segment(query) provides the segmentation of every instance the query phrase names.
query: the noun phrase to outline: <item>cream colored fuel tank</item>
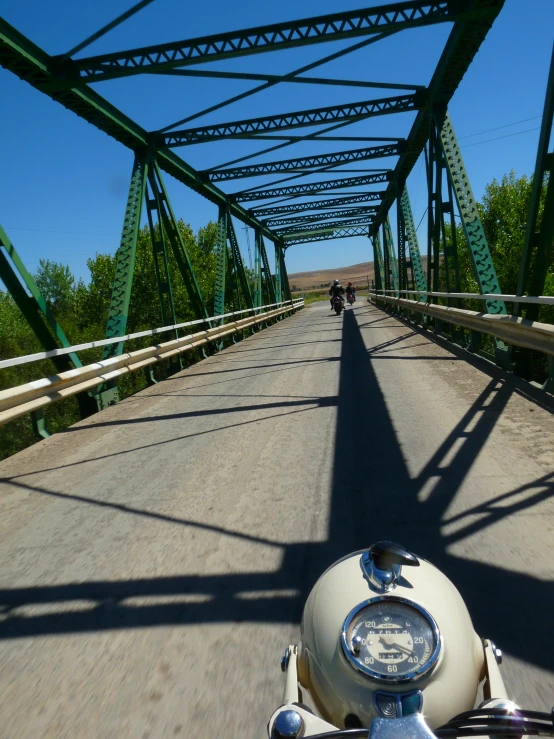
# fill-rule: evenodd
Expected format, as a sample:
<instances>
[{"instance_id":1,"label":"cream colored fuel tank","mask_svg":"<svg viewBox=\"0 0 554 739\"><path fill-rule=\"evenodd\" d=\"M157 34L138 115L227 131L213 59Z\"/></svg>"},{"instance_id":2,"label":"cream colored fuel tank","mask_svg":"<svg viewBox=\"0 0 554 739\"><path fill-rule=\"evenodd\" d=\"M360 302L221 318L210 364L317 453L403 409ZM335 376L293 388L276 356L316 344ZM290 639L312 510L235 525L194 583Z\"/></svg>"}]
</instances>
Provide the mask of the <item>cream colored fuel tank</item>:
<instances>
[{"instance_id":1,"label":"cream colored fuel tank","mask_svg":"<svg viewBox=\"0 0 554 739\"><path fill-rule=\"evenodd\" d=\"M299 682L309 693L322 717L340 728L345 727L345 717L351 713L359 718L363 726L368 726L377 713L374 703L374 692L407 693L420 690L423 697L422 712L430 728L436 728L460 712L473 709L484 661L482 643L475 632L467 609L461 596L450 580L429 562L419 559L419 566L403 567L398 584L387 592L373 590L361 567L361 551L339 561L322 575L309 595L302 618L298 665ZM380 596L389 599L401 598L412 602L426 610L434 619L440 632L440 652L433 668L427 673L408 682L385 682L358 671L346 658L341 636L345 619L354 608L363 602Z\"/></svg>"}]
</instances>

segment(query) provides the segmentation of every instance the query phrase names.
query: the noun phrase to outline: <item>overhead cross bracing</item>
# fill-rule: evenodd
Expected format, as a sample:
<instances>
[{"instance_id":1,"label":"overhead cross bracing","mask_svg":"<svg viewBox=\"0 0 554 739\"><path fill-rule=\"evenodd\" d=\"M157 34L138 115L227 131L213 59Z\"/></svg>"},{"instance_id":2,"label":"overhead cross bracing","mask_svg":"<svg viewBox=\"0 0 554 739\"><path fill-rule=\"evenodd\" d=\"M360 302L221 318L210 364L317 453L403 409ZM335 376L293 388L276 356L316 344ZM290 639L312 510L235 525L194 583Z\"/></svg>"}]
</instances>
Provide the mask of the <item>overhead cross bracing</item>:
<instances>
[{"instance_id":1,"label":"overhead cross bracing","mask_svg":"<svg viewBox=\"0 0 554 739\"><path fill-rule=\"evenodd\" d=\"M291 213L316 213L319 208L335 208L374 199L374 194L355 191L366 182L387 182L386 192L379 199L371 232L384 224L389 208L421 153L427 139L432 109L446 106L502 6L504 0L405 0L398 2L189 39L76 58L75 49L80 53L99 35L95 34L67 54L49 55L3 21L0 25L0 63L28 82L136 152L147 151L160 168L276 243L280 235L260 218ZM100 82L142 74L174 76L186 81L186 75L249 80L260 85L150 132L98 94ZM369 46L378 50L380 41L405 30L446 23L451 29L438 64L427 86L419 80L372 80L358 70L354 78L314 76L313 70ZM221 123L196 123L199 119L277 85L290 83L322 86L326 91L326 105L318 107L296 107L277 115L243 116ZM296 70L266 74L258 67L239 71L222 66L227 60L325 43L336 41L352 43ZM245 155L197 169L176 154L177 147L234 141L238 139L257 147ZM335 180L312 181L321 172L340 175L336 165L389 156L397 161L387 174L368 174ZM264 154L291 146L311 147L332 141L375 141L375 146L347 151L325 151L279 160L264 161ZM387 119L396 112L411 112L416 120L400 141L382 127L383 138L364 128L367 121L387 114ZM282 187L256 185L255 189L236 194L227 192L216 185L244 177L262 178L284 172L300 182ZM347 87L387 89L394 94L338 104L328 100L334 90ZM347 188L352 192L339 202L315 205L311 200L315 193ZM282 205L275 200L292 197L299 203ZM257 206L256 202L274 199L273 206ZM353 134L342 135L346 128L354 125ZM295 133L302 126L309 132L303 135ZM303 184L301 178L312 175L309 183ZM271 145L259 152L262 143ZM242 201L252 206L245 210Z\"/></svg>"}]
</instances>

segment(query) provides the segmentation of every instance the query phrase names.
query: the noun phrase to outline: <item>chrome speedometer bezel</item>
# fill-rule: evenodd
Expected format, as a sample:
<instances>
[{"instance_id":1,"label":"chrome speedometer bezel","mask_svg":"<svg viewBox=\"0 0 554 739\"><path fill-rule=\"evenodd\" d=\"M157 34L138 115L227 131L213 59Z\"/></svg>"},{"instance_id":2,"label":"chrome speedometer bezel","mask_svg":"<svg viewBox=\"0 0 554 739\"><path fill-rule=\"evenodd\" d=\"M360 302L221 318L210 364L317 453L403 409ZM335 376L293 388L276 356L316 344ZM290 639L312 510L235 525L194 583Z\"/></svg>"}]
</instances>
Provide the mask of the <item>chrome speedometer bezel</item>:
<instances>
[{"instance_id":1,"label":"chrome speedometer bezel","mask_svg":"<svg viewBox=\"0 0 554 739\"><path fill-rule=\"evenodd\" d=\"M363 674L381 682L391 684L414 682L430 672L436 666L442 650L442 639L438 625L429 611L418 604L408 599L395 596L378 596L359 603L350 612L344 622L341 635L341 642L343 653L350 665ZM350 626L361 610L373 604L383 602L402 604L412 608L419 612L428 622L432 630L435 643L434 649L427 662L411 672L399 676L393 675L386 675L371 669L358 661L348 641L348 633Z\"/></svg>"}]
</instances>

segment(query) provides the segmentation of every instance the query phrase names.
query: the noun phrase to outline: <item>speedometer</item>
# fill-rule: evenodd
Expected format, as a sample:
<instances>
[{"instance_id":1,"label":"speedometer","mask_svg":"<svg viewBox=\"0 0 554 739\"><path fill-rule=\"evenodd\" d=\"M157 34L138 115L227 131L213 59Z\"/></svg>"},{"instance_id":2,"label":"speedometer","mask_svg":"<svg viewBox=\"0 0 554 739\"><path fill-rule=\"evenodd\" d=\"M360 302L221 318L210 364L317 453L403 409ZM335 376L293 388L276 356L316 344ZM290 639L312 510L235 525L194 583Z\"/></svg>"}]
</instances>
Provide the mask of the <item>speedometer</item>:
<instances>
[{"instance_id":1,"label":"speedometer","mask_svg":"<svg viewBox=\"0 0 554 739\"><path fill-rule=\"evenodd\" d=\"M440 652L440 634L435 620L425 609L406 599L384 596L365 601L354 608L348 616L343 626L342 639L343 650L348 661L357 669L373 678L389 682L398 682L414 680L428 672L437 662Z\"/></svg>"}]
</instances>

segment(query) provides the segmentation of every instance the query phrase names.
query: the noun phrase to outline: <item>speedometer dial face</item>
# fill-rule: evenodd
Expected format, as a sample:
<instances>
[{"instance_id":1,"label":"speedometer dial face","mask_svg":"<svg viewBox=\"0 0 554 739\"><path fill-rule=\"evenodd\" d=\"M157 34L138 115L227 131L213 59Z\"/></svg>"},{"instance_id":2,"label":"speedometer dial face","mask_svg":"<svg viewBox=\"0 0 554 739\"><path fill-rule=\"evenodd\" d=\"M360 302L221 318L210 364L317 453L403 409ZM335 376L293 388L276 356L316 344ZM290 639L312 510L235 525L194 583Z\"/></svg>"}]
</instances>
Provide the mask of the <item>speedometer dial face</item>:
<instances>
[{"instance_id":1,"label":"speedometer dial face","mask_svg":"<svg viewBox=\"0 0 554 739\"><path fill-rule=\"evenodd\" d=\"M342 642L344 653L352 665L369 676L391 682L414 680L429 671L437 661L440 651L440 637L437 625L429 613L419 606L405 599L386 597L381 597L359 604L348 616L343 627Z\"/></svg>"}]
</instances>

